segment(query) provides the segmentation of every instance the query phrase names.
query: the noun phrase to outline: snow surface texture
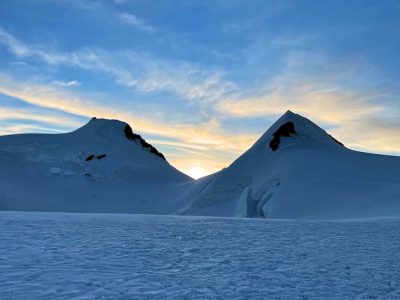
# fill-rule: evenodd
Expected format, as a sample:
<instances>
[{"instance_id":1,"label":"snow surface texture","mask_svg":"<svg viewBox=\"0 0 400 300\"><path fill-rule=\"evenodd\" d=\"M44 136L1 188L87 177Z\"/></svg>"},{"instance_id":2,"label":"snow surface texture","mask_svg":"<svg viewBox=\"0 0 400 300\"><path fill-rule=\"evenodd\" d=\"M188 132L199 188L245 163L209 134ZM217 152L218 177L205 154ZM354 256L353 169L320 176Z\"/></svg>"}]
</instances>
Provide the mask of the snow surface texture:
<instances>
[{"instance_id":1,"label":"snow surface texture","mask_svg":"<svg viewBox=\"0 0 400 300\"><path fill-rule=\"evenodd\" d=\"M0 299L267 299L400 299L400 219L386 219L343 221L266 220L254 219L136 215L0 212Z\"/></svg>"},{"instance_id":2,"label":"snow surface texture","mask_svg":"<svg viewBox=\"0 0 400 300\"><path fill-rule=\"evenodd\" d=\"M0 137L0 210L60 211L75 212L102 212L231 216L270 218L321 219L355 218L389 216L400 216L400 157L370 154L349 150L308 119L288 111L247 151L227 168L196 181L171 166L157 150L132 131L127 124L116 120L94 119L81 128L71 133L55 135L31 134L14 135Z\"/></svg>"}]
</instances>

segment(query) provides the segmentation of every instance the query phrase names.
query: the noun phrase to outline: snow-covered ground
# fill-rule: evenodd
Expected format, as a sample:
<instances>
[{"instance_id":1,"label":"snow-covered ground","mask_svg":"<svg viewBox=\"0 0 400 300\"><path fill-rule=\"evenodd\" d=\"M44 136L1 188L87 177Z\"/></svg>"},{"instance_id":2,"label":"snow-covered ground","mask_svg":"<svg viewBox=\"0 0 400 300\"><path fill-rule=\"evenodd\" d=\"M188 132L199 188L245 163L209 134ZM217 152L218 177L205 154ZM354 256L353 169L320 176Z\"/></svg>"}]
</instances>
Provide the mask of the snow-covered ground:
<instances>
[{"instance_id":1,"label":"snow-covered ground","mask_svg":"<svg viewBox=\"0 0 400 300\"><path fill-rule=\"evenodd\" d=\"M343 221L313 221L248 219L138 215L0 212L0 299L236 299L400 299L400 219L378 219Z\"/></svg>"}]
</instances>

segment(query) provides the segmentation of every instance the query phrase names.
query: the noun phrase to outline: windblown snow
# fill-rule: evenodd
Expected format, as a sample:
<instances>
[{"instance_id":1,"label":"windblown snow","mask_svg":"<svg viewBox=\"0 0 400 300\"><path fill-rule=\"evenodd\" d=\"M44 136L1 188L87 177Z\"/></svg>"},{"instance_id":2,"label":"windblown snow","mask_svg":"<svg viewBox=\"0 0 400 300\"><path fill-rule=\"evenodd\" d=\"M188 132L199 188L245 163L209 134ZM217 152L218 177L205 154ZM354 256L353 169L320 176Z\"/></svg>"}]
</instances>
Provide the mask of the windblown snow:
<instances>
[{"instance_id":1,"label":"windblown snow","mask_svg":"<svg viewBox=\"0 0 400 300\"><path fill-rule=\"evenodd\" d=\"M398 219L343 221L262 220L254 219L136 215L0 212L0 299L237 299L400 299L400 223Z\"/></svg>"},{"instance_id":2,"label":"windblown snow","mask_svg":"<svg viewBox=\"0 0 400 300\"><path fill-rule=\"evenodd\" d=\"M288 111L247 151L229 166L221 171L198 180L194 180L180 172L168 163L160 152L132 130L128 124L115 120L93 119L86 125L74 132L56 135L30 134L0 136L0 210L133 213L255 217L268 218L336 219L393 216L400 216L400 157L363 153L348 149L308 119Z\"/></svg>"}]
</instances>

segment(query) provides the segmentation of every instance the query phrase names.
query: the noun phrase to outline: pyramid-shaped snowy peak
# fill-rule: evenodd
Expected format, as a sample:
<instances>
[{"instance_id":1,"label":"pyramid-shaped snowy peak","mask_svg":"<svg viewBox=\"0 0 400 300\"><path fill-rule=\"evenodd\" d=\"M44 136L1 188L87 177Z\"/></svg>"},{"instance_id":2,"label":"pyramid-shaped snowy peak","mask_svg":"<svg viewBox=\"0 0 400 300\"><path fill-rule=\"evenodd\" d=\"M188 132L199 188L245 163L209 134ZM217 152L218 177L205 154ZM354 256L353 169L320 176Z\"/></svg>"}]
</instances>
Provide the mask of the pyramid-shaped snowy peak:
<instances>
[{"instance_id":1,"label":"pyramid-shaped snowy peak","mask_svg":"<svg viewBox=\"0 0 400 300\"><path fill-rule=\"evenodd\" d=\"M301 116L288 111L277 121L267 131L255 144L228 167L217 174L203 179L201 188L195 189L186 198L187 205L183 213L205 215L283 218L335 218L400 214L400 180L397 174L400 167L400 158L356 152L346 148L313 122Z\"/></svg>"},{"instance_id":2,"label":"pyramid-shaped snowy peak","mask_svg":"<svg viewBox=\"0 0 400 300\"><path fill-rule=\"evenodd\" d=\"M254 146L258 146L260 144L268 144L272 151L277 151L280 147L281 141L293 136L293 139L287 139L292 141L295 140L300 145L304 145L308 144L309 146L321 144L336 146L343 146L343 144L334 138L317 125L308 119L298 114L293 113L289 110L278 119L261 137Z\"/></svg>"}]
</instances>

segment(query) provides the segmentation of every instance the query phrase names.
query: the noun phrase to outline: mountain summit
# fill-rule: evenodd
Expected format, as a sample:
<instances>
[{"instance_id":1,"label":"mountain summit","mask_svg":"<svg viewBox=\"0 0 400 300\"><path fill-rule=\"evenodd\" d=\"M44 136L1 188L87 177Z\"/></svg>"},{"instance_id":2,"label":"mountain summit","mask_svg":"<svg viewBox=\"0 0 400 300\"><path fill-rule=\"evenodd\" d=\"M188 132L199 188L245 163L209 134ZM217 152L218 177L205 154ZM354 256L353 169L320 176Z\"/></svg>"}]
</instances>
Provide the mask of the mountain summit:
<instances>
[{"instance_id":1,"label":"mountain summit","mask_svg":"<svg viewBox=\"0 0 400 300\"><path fill-rule=\"evenodd\" d=\"M171 166L157 149L145 141L140 135L133 133L131 128L127 123L115 120L93 118L85 125L71 133L59 134L20 134L0 137L0 167L3 172L0 176L0 209L52 211L165 213L172 213L171 204L165 198L176 199L180 194L180 188L176 185L193 180Z\"/></svg>"},{"instance_id":2,"label":"mountain summit","mask_svg":"<svg viewBox=\"0 0 400 300\"><path fill-rule=\"evenodd\" d=\"M59 134L21 134L0 137L0 210L17 210L173 214L275 218L352 218L400 215L400 157L362 153L348 149L318 126L306 118L288 111L271 126L250 149L244 153L228 167L214 174L195 180L178 171L166 161L164 155L133 131L128 124L120 121L94 118L87 124L71 133Z\"/></svg>"},{"instance_id":3,"label":"mountain summit","mask_svg":"<svg viewBox=\"0 0 400 300\"><path fill-rule=\"evenodd\" d=\"M294 143L305 146L306 144L313 145L319 144L320 145L343 146L343 144L338 141L317 125L309 120L299 115L294 113L289 110L270 127L258 141L255 146L261 143L265 143L269 141L269 145L272 151L277 151L282 142L283 147L285 148L284 144L293 145Z\"/></svg>"},{"instance_id":4,"label":"mountain summit","mask_svg":"<svg viewBox=\"0 0 400 300\"><path fill-rule=\"evenodd\" d=\"M359 152L350 150L311 121L289 110L271 126L254 145L224 170L200 180L201 188L195 187L186 195L181 213L188 214L274 218L334 218L372 216L400 214L400 178L396 175L400 167L400 158Z\"/></svg>"},{"instance_id":5,"label":"mountain summit","mask_svg":"<svg viewBox=\"0 0 400 300\"><path fill-rule=\"evenodd\" d=\"M113 142L120 142L124 136L128 140L135 142L139 145L144 149L153 154L165 160L166 160L163 154L158 151L155 147L145 141L140 135L133 133L132 129L129 124L118 120L103 119L94 117L85 125L73 132L72 134L83 136L86 136L90 138L96 137L106 139Z\"/></svg>"}]
</instances>

